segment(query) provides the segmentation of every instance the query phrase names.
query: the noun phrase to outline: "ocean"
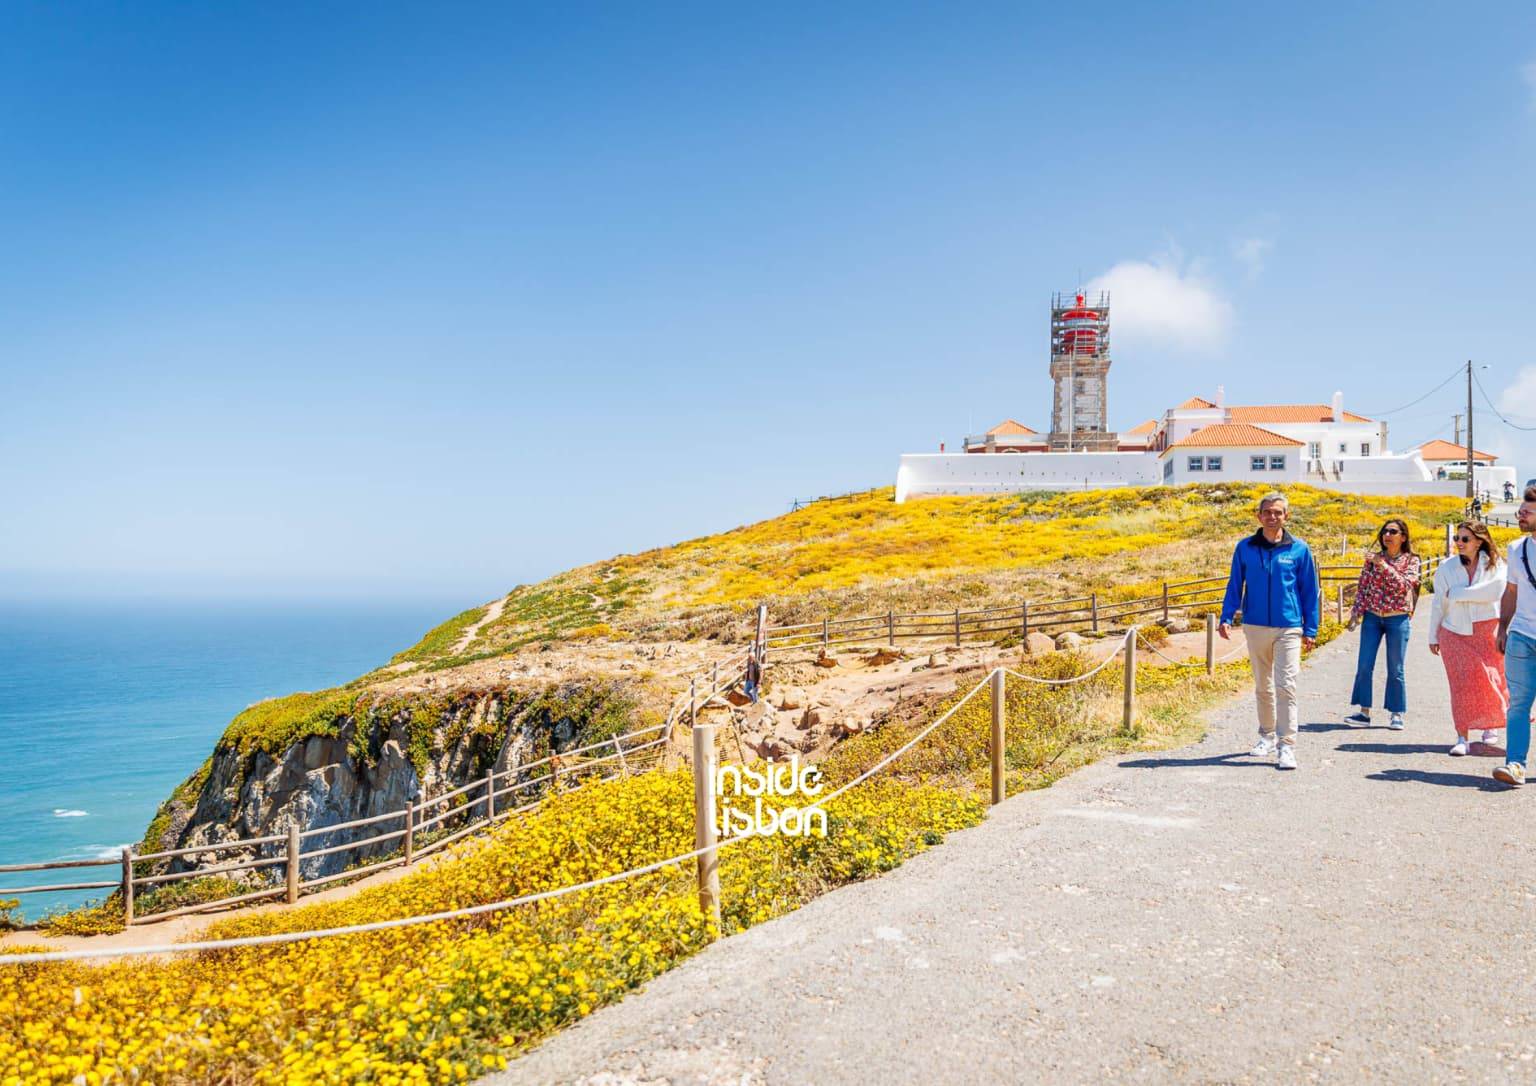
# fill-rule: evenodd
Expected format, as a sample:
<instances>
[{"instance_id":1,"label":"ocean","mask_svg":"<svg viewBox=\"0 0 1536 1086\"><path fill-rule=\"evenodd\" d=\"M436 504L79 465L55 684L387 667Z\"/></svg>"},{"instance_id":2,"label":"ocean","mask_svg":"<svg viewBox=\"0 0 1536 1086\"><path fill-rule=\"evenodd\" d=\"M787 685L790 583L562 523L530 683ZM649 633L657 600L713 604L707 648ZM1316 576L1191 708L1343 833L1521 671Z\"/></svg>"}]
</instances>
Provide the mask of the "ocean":
<instances>
[{"instance_id":1,"label":"ocean","mask_svg":"<svg viewBox=\"0 0 1536 1086\"><path fill-rule=\"evenodd\" d=\"M123 845L136 842L161 801L205 759L232 716L262 698L338 685L380 665L443 619L463 609L462 602L264 604L259 602L166 604L72 603L0 603L0 864L116 856ZM0 876L0 900L7 886L114 878L112 867ZM25 895L21 910L29 919L109 892Z\"/></svg>"}]
</instances>

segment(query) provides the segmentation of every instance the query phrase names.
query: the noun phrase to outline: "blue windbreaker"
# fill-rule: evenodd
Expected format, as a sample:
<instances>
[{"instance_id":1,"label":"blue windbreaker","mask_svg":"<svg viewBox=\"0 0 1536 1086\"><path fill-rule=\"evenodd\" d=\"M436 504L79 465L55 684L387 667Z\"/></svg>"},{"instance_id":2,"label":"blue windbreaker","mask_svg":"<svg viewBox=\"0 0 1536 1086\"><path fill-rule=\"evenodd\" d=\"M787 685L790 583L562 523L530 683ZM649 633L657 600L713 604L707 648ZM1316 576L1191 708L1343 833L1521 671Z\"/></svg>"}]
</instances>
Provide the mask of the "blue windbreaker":
<instances>
[{"instance_id":1,"label":"blue windbreaker","mask_svg":"<svg viewBox=\"0 0 1536 1086\"><path fill-rule=\"evenodd\" d=\"M1220 622L1230 624L1240 609L1245 624L1288 628L1300 627L1304 637L1313 638L1317 635L1320 617L1318 572L1313 555L1306 544L1285 532L1278 543L1270 544L1259 531L1239 541L1235 547Z\"/></svg>"}]
</instances>

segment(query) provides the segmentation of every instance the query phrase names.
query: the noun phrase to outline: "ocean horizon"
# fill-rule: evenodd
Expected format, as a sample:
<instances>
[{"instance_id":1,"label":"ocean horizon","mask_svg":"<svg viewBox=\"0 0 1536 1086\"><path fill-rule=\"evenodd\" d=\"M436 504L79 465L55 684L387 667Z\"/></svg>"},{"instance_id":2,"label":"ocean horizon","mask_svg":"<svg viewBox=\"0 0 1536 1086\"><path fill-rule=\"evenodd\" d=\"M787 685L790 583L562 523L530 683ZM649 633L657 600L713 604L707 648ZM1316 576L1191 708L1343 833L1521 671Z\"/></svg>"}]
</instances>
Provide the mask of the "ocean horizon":
<instances>
[{"instance_id":1,"label":"ocean horizon","mask_svg":"<svg viewBox=\"0 0 1536 1086\"><path fill-rule=\"evenodd\" d=\"M207 757L232 717L254 702L300 690L316 690L346 682L386 662L436 624L464 607L463 601L298 601L94 602L7 601L0 609L0 864L116 857L123 846L137 841L158 806ZM0 875L0 900L7 897L5 886L113 878L112 868ZM29 919L103 896L108 890L23 896L20 912Z\"/></svg>"}]
</instances>

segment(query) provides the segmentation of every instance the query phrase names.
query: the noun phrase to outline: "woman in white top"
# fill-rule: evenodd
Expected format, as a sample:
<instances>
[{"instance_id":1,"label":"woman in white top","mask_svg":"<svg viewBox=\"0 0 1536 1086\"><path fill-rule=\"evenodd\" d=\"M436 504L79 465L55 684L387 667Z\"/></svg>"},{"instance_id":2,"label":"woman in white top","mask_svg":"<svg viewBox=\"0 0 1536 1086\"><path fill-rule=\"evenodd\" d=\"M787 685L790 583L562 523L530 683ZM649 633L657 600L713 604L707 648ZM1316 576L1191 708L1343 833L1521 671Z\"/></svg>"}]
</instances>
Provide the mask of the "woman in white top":
<instances>
[{"instance_id":1,"label":"woman in white top","mask_svg":"<svg viewBox=\"0 0 1536 1086\"><path fill-rule=\"evenodd\" d=\"M1430 652L1440 656L1446 668L1457 740L1448 753L1454 756L1467 755L1471 731L1482 728L1482 742L1494 742L1494 732L1504 726L1508 703L1503 657L1496 645L1500 601L1507 585L1504 562L1484 523L1465 520L1457 526L1455 537L1456 556L1443 561L1436 571L1429 634Z\"/></svg>"}]
</instances>

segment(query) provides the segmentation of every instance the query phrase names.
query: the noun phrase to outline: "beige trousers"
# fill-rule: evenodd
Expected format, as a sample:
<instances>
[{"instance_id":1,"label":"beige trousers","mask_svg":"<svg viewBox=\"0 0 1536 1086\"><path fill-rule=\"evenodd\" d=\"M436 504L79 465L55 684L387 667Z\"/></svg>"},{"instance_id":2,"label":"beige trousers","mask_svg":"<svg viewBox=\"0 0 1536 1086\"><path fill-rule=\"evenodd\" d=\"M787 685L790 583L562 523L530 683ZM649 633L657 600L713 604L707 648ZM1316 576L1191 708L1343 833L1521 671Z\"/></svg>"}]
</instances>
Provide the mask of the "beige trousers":
<instances>
[{"instance_id":1,"label":"beige trousers","mask_svg":"<svg viewBox=\"0 0 1536 1086\"><path fill-rule=\"evenodd\" d=\"M1297 682L1300 666L1302 633L1300 629L1249 625L1242 626L1245 636L1255 685L1260 735L1273 739L1278 731L1279 743L1293 746L1297 729Z\"/></svg>"}]
</instances>

